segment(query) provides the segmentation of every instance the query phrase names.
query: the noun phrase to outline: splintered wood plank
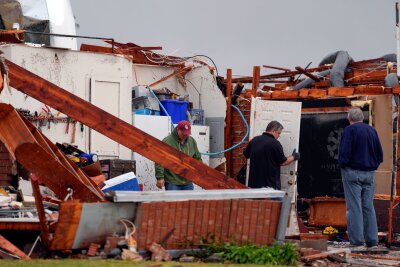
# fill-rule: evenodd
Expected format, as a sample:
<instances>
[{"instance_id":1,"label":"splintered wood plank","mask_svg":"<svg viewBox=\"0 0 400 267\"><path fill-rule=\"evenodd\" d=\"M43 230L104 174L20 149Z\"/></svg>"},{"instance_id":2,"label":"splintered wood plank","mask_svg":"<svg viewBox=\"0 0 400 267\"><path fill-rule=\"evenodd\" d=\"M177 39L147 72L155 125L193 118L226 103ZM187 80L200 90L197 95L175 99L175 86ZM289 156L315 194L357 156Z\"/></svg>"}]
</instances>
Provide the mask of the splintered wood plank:
<instances>
[{"instance_id":1,"label":"splintered wood plank","mask_svg":"<svg viewBox=\"0 0 400 267\"><path fill-rule=\"evenodd\" d=\"M312 98L322 98L326 97L327 93L327 91L322 89L310 89L309 92L309 97Z\"/></svg>"},{"instance_id":2,"label":"splintered wood plank","mask_svg":"<svg viewBox=\"0 0 400 267\"><path fill-rule=\"evenodd\" d=\"M104 194L101 190L95 183L92 179L91 179L74 163L69 160L58 148L58 147L45 136L31 123L25 118L19 114L21 119L23 120L25 124L31 132L36 142L40 144L44 149L56 159L82 183L86 186L95 194L97 194L100 200L104 199Z\"/></svg>"},{"instance_id":3,"label":"splintered wood plank","mask_svg":"<svg viewBox=\"0 0 400 267\"><path fill-rule=\"evenodd\" d=\"M260 80L260 66L255 66L254 65L253 70L252 86L251 95L254 97L256 97L257 90L259 86Z\"/></svg>"},{"instance_id":4,"label":"splintered wood plank","mask_svg":"<svg viewBox=\"0 0 400 267\"><path fill-rule=\"evenodd\" d=\"M321 81L321 79L320 78L316 76L299 66L296 66L295 69L297 70L301 73L308 77L317 82Z\"/></svg>"},{"instance_id":5,"label":"splintered wood plank","mask_svg":"<svg viewBox=\"0 0 400 267\"><path fill-rule=\"evenodd\" d=\"M393 94L399 94L400 92L400 86L395 86L393 89Z\"/></svg>"},{"instance_id":6,"label":"splintered wood plank","mask_svg":"<svg viewBox=\"0 0 400 267\"><path fill-rule=\"evenodd\" d=\"M157 85L169 79L178 75L183 74L191 70L193 67L191 64L190 66L184 67L172 73L149 85L149 87L152 87Z\"/></svg>"},{"instance_id":7,"label":"splintered wood plank","mask_svg":"<svg viewBox=\"0 0 400 267\"><path fill-rule=\"evenodd\" d=\"M247 188L235 180L219 172L192 158L146 133L134 127L130 124L110 114L90 103L25 69L7 60L6 60L9 70L10 85L16 89L46 104L93 129L102 134L168 169L188 179L205 189L242 188Z\"/></svg>"},{"instance_id":8,"label":"splintered wood plank","mask_svg":"<svg viewBox=\"0 0 400 267\"><path fill-rule=\"evenodd\" d=\"M74 200L75 201L62 202L60 206L58 223L54 237L51 242L50 249L55 250L59 250L70 249L73 245L77 231L80 221L83 205L84 204Z\"/></svg>"},{"instance_id":9,"label":"splintered wood plank","mask_svg":"<svg viewBox=\"0 0 400 267\"><path fill-rule=\"evenodd\" d=\"M340 97L344 97L354 95L354 89L352 88L344 88L330 87L332 88L328 88L328 95L331 96Z\"/></svg>"},{"instance_id":10,"label":"splintered wood plank","mask_svg":"<svg viewBox=\"0 0 400 267\"><path fill-rule=\"evenodd\" d=\"M17 256L22 259L31 259L26 254L10 242L7 239L0 235L0 248L1 248L11 253L12 254Z\"/></svg>"},{"instance_id":11,"label":"splintered wood plank","mask_svg":"<svg viewBox=\"0 0 400 267\"><path fill-rule=\"evenodd\" d=\"M299 92L296 90L293 90L289 91L273 91L271 95L272 99L294 99L299 97Z\"/></svg>"},{"instance_id":12,"label":"splintered wood plank","mask_svg":"<svg viewBox=\"0 0 400 267\"><path fill-rule=\"evenodd\" d=\"M309 95L309 89L299 89L301 90L297 90L299 91L299 95L297 95L301 98L307 98Z\"/></svg>"},{"instance_id":13,"label":"splintered wood plank","mask_svg":"<svg viewBox=\"0 0 400 267\"><path fill-rule=\"evenodd\" d=\"M69 187L73 190L74 194L73 196L87 202L95 202L104 200L92 186L82 183L78 176L69 169L62 165L59 160L55 157L53 152L45 145L41 146L34 137L27 126L21 118L17 111L11 106L6 104L0 104L0 138L10 152L27 170L33 173L47 186L56 193L57 196L63 199L67 196Z\"/></svg>"},{"instance_id":14,"label":"splintered wood plank","mask_svg":"<svg viewBox=\"0 0 400 267\"><path fill-rule=\"evenodd\" d=\"M375 95L384 94L385 92L385 87L381 86L356 86L354 89L354 94L357 95Z\"/></svg>"},{"instance_id":15,"label":"splintered wood plank","mask_svg":"<svg viewBox=\"0 0 400 267\"><path fill-rule=\"evenodd\" d=\"M42 233L43 243L48 247L50 241L49 230L47 226L47 222L45 214L42 195L41 196L38 179L34 174L30 174L30 178L32 187L33 194L35 199L35 203L38 215L40 222Z\"/></svg>"},{"instance_id":16,"label":"splintered wood plank","mask_svg":"<svg viewBox=\"0 0 400 267\"><path fill-rule=\"evenodd\" d=\"M230 148L232 145L232 136L231 132L232 128L232 109L231 105L232 101L232 70L227 68L226 88L227 108L225 122L224 140L225 148L226 149ZM227 151L226 153L225 151L227 175L231 175L232 169L232 153L231 151Z\"/></svg>"},{"instance_id":17,"label":"splintered wood plank","mask_svg":"<svg viewBox=\"0 0 400 267\"><path fill-rule=\"evenodd\" d=\"M4 86L3 73L0 72L0 92L1 92Z\"/></svg>"}]
</instances>

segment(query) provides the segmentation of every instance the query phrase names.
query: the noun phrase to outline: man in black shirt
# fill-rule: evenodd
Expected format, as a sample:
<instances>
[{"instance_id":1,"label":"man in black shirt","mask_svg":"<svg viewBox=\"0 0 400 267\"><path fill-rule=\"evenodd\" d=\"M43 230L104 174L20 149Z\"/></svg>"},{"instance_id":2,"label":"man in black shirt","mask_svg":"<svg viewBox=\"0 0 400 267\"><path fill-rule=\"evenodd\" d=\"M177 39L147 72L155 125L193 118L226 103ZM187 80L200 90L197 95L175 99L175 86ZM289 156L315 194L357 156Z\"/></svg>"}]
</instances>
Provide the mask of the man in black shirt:
<instances>
[{"instance_id":1,"label":"man in black shirt","mask_svg":"<svg viewBox=\"0 0 400 267\"><path fill-rule=\"evenodd\" d=\"M288 165L296 160L300 159L300 154L294 150L292 155L285 157L282 146L278 140L283 129L282 124L277 121L271 121L267 126L266 131L261 135L253 138L249 143L243 153L246 158L250 159L250 170L248 187L253 188L270 187L279 190L281 189L280 172L280 166Z\"/></svg>"}]
</instances>

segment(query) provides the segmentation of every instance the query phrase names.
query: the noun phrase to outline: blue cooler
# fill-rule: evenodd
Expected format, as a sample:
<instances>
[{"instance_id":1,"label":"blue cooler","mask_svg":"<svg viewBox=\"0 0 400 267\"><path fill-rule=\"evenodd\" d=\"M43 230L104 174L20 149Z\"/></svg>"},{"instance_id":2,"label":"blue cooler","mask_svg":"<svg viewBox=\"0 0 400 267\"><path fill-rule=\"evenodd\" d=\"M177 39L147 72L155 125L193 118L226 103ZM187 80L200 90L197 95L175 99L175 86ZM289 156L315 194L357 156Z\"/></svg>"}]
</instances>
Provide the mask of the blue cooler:
<instances>
[{"instance_id":1,"label":"blue cooler","mask_svg":"<svg viewBox=\"0 0 400 267\"><path fill-rule=\"evenodd\" d=\"M175 100L162 100L161 103L171 117L173 124L177 124L178 123L182 120L186 120L187 114L186 114L188 106L188 102L181 101ZM160 112L161 110L161 116L167 116L167 115L161 107Z\"/></svg>"},{"instance_id":2,"label":"blue cooler","mask_svg":"<svg viewBox=\"0 0 400 267\"><path fill-rule=\"evenodd\" d=\"M112 190L113 191L140 191L139 183L137 178L133 172L129 172L105 181L105 185L101 190L105 193Z\"/></svg>"}]
</instances>

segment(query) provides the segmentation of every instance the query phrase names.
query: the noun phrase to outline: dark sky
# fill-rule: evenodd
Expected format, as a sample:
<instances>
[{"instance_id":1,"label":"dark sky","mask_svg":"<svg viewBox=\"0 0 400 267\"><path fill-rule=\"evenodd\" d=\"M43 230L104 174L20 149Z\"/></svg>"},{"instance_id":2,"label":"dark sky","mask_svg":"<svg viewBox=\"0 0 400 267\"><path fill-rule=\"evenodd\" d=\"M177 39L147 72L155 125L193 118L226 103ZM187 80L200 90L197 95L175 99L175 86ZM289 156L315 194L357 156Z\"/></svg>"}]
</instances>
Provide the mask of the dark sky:
<instances>
[{"instance_id":1,"label":"dark sky","mask_svg":"<svg viewBox=\"0 0 400 267\"><path fill-rule=\"evenodd\" d=\"M312 66L316 66L323 57L338 50L346 50L356 60L361 60L379 57L385 54L396 52L395 0L304 0L300 1L280 0L147 0L70 0L78 25L77 34L105 37L111 37L120 42L131 42L144 46L163 46L162 53L183 56L203 54L212 58L217 65L220 75L226 76L226 68L233 68L233 75L251 75L253 65L270 65L288 68L299 66L305 66L312 61ZM262 69L262 74L271 73L271 70Z\"/></svg>"}]
</instances>

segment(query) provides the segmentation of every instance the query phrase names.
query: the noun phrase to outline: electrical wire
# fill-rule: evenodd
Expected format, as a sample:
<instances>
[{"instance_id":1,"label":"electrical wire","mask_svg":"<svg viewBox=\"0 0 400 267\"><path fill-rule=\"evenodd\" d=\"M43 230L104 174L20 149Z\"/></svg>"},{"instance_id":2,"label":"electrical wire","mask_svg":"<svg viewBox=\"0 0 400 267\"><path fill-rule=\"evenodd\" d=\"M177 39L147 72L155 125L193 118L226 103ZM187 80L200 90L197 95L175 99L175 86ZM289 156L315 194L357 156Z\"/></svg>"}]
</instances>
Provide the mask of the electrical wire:
<instances>
[{"instance_id":1,"label":"electrical wire","mask_svg":"<svg viewBox=\"0 0 400 267\"><path fill-rule=\"evenodd\" d=\"M373 72L383 66L387 65L387 63L382 63L384 64L379 65L375 68L371 69L371 71L355 76L354 76L350 78L345 80L347 82L356 78L367 75Z\"/></svg>"},{"instance_id":2,"label":"electrical wire","mask_svg":"<svg viewBox=\"0 0 400 267\"><path fill-rule=\"evenodd\" d=\"M234 149L240 145L245 141L249 134L249 126L243 114L240 110L239 108L234 105L230 105L237 111L238 111L242 119L245 124L246 128L246 133L245 135L240 142L232 146L231 147L219 152L200 152L201 155L207 155L211 156L218 155L222 154ZM150 87L147 87L147 88L155 98L158 102L160 106L166 114L168 116L170 116L165 108L157 97L153 91ZM173 131L175 127L171 120L171 130Z\"/></svg>"},{"instance_id":3,"label":"electrical wire","mask_svg":"<svg viewBox=\"0 0 400 267\"><path fill-rule=\"evenodd\" d=\"M241 112L239 108L234 105L231 105L234 109L238 111L242 119L246 126L246 133L245 135L240 142L232 146L231 147L219 152L214 152L208 153L204 152L200 152L200 154L205 155L219 155L234 149L240 145L245 141L249 134L249 126L245 118L244 117L243 113Z\"/></svg>"},{"instance_id":4,"label":"electrical wire","mask_svg":"<svg viewBox=\"0 0 400 267\"><path fill-rule=\"evenodd\" d=\"M216 76L219 76L218 71L217 65L215 63L210 57L206 55L203 55L199 54L201 55L196 55L188 57L184 57L185 59L189 59L197 57L205 57L209 59L213 64L215 68L216 72Z\"/></svg>"}]
</instances>

